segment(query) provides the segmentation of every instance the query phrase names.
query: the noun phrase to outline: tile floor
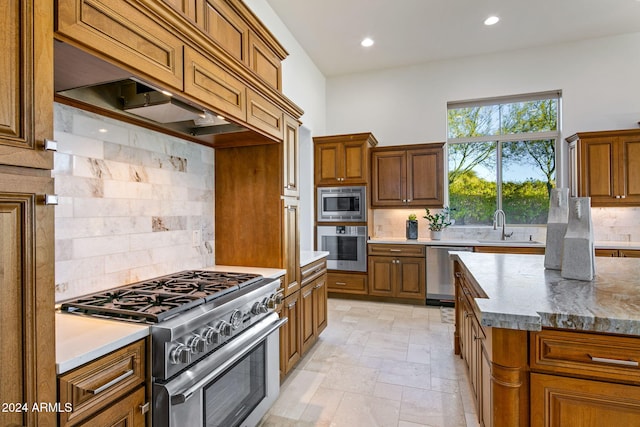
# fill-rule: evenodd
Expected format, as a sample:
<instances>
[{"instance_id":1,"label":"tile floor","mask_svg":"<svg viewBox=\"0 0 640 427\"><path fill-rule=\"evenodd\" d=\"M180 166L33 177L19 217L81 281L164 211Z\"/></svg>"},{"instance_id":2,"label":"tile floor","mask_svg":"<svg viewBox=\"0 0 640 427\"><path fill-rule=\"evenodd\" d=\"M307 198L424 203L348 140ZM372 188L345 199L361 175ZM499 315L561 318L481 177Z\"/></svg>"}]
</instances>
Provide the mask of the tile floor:
<instances>
[{"instance_id":1,"label":"tile floor","mask_svg":"<svg viewBox=\"0 0 640 427\"><path fill-rule=\"evenodd\" d=\"M338 299L330 298L329 303L329 324L316 343L284 381L279 398L261 423L261 427L317 426L346 427L408 427L431 426L462 427L478 426L464 363L461 359L453 354L453 324L449 323L450 316L442 316L438 307L417 306Z\"/></svg>"}]
</instances>

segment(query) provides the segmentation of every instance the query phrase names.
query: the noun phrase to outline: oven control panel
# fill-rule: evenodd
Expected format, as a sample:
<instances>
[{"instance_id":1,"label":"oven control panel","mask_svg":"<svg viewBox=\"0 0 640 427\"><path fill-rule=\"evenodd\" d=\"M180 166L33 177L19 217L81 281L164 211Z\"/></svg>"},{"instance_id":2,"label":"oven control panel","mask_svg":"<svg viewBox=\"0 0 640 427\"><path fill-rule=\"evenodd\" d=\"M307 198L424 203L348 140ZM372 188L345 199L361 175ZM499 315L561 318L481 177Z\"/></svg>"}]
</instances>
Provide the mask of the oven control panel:
<instances>
[{"instance_id":1,"label":"oven control panel","mask_svg":"<svg viewBox=\"0 0 640 427\"><path fill-rule=\"evenodd\" d=\"M165 325L152 327L153 353L153 361L152 366L153 376L158 379L167 379L204 357L251 326L269 313L274 311L283 300L282 291L279 287L279 281L275 281L272 286L259 292L252 292L230 303L208 309L207 304L193 310L196 314L193 319L186 319L183 324L174 326L168 335ZM175 331L186 331L177 337Z\"/></svg>"}]
</instances>

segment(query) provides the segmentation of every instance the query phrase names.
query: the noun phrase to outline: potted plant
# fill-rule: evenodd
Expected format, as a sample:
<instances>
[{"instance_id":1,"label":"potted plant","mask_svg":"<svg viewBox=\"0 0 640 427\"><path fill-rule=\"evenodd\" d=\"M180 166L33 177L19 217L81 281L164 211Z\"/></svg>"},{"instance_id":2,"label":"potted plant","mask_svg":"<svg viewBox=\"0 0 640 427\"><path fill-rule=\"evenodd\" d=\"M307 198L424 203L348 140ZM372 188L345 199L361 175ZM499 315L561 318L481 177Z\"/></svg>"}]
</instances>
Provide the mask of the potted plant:
<instances>
[{"instance_id":1,"label":"potted plant","mask_svg":"<svg viewBox=\"0 0 640 427\"><path fill-rule=\"evenodd\" d=\"M424 218L428 220L429 225L428 226L431 233L431 240L440 240L441 236L442 230L448 226L451 225L451 221L449 219L449 207L444 207L442 211L438 213L432 214L428 208L425 209L426 213Z\"/></svg>"},{"instance_id":2,"label":"potted plant","mask_svg":"<svg viewBox=\"0 0 640 427\"><path fill-rule=\"evenodd\" d=\"M413 213L408 216L408 220L406 222L406 238L409 239L417 239L418 237L418 225L417 216Z\"/></svg>"}]
</instances>

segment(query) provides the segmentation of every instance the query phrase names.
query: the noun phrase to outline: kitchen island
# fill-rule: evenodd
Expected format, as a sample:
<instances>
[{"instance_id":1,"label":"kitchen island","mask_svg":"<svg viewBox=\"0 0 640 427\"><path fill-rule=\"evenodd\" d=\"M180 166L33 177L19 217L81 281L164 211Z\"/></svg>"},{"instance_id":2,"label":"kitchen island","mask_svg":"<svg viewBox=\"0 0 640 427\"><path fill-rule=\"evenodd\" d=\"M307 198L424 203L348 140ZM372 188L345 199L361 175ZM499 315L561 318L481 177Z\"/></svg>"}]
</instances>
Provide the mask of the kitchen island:
<instances>
[{"instance_id":1,"label":"kitchen island","mask_svg":"<svg viewBox=\"0 0 640 427\"><path fill-rule=\"evenodd\" d=\"M456 285L456 323L454 347L467 364L480 424L486 426L581 426L640 425L640 339L640 260L620 258L597 258L596 278L590 282L563 279L558 271L544 270L544 256L452 252Z\"/></svg>"}]
</instances>

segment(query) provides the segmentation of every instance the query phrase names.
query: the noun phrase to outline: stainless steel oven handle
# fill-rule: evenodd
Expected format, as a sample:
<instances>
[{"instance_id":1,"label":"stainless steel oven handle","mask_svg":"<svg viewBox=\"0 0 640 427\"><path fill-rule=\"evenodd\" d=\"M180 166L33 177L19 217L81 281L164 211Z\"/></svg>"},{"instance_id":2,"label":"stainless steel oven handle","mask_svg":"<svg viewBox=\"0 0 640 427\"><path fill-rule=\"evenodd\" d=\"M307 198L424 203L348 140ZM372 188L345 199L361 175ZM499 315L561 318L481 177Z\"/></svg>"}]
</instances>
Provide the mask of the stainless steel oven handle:
<instances>
[{"instance_id":1,"label":"stainless steel oven handle","mask_svg":"<svg viewBox=\"0 0 640 427\"><path fill-rule=\"evenodd\" d=\"M269 335L278 329L288 321L288 318L283 318L277 320L257 334L253 336L250 342L243 349L227 359L219 366L212 371L205 377L184 391L176 393L171 396L171 404L175 405L184 403L200 389L218 376L229 367L238 361L251 351L255 346Z\"/></svg>"}]
</instances>

